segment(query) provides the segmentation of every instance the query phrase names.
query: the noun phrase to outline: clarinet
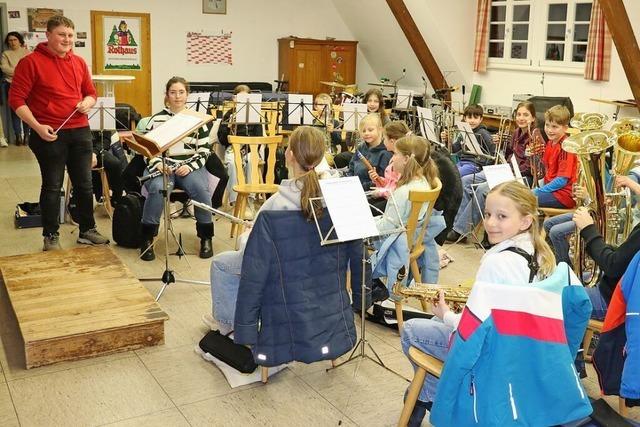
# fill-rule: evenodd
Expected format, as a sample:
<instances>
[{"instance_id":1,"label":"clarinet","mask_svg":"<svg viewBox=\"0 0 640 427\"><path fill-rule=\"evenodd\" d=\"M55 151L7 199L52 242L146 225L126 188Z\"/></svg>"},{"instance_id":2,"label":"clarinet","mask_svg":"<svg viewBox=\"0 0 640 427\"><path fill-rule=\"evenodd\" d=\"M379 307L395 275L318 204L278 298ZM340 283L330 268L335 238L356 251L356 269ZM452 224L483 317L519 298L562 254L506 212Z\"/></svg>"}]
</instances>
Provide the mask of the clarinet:
<instances>
[{"instance_id":1,"label":"clarinet","mask_svg":"<svg viewBox=\"0 0 640 427\"><path fill-rule=\"evenodd\" d=\"M187 164L199 159L208 157L208 154L199 154L189 158L175 163L170 166L170 171L174 171L180 167ZM157 177L161 176L163 172L159 171L160 170L156 170L143 177L136 177L141 185L145 183L148 180Z\"/></svg>"}]
</instances>

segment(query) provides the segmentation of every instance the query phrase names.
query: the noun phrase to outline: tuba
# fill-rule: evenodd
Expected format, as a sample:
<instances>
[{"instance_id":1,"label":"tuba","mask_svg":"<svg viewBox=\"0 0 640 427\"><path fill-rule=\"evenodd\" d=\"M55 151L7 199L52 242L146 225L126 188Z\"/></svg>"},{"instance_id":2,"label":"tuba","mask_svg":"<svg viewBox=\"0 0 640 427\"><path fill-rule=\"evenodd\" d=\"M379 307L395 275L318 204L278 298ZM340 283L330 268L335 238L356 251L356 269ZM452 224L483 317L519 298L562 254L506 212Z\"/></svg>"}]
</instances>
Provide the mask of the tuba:
<instances>
[{"instance_id":1,"label":"tuba","mask_svg":"<svg viewBox=\"0 0 640 427\"><path fill-rule=\"evenodd\" d=\"M582 130L580 131L598 130L602 129L609 119L607 115L601 113L593 112L587 112L585 113L576 113L570 121L570 125L575 128Z\"/></svg>"},{"instance_id":2,"label":"tuba","mask_svg":"<svg viewBox=\"0 0 640 427\"><path fill-rule=\"evenodd\" d=\"M581 132L568 138L562 142L562 149L566 151L577 155L581 168L582 179L590 199L586 206L593 217L595 225L605 240L607 235L607 207L605 203L605 158L607 150L613 145L612 133L600 130L590 130ZM573 248L573 257L574 271L582 279L582 273L588 271L586 256L579 233L576 231ZM591 268L592 275L587 285L594 285L599 275L598 269L593 262Z\"/></svg>"},{"instance_id":3,"label":"tuba","mask_svg":"<svg viewBox=\"0 0 640 427\"><path fill-rule=\"evenodd\" d=\"M625 118L613 124L611 130L612 134L611 139L614 147L613 166L613 176L626 176L640 158L640 119L636 118ZM616 245L620 242L625 240L631 231L632 220L631 219L631 195L629 189L627 187L622 191L610 193L610 203L609 208L612 221L608 226L609 230L608 235L611 238L606 242L612 245ZM625 219L620 218L619 212L624 208L625 214Z\"/></svg>"}]
</instances>

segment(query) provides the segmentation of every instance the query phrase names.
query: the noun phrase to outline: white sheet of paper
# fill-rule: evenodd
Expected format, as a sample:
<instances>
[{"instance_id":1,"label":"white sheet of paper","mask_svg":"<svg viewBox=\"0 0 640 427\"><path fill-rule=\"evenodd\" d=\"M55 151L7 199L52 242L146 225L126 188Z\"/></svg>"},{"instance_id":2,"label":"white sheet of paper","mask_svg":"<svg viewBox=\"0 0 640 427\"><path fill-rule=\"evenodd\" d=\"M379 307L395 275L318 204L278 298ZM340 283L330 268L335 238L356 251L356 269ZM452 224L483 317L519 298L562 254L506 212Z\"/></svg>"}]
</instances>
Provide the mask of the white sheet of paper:
<instances>
[{"instance_id":1,"label":"white sheet of paper","mask_svg":"<svg viewBox=\"0 0 640 427\"><path fill-rule=\"evenodd\" d=\"M422 135L430 141L439 142L434 129L434 123L432 110L428 108L418 106L416 107Z\"/></svg>"},{"instance_id":2,"label":"white sheet of paper","mask_svg":"<svg viewBox=\"0 0 640 427\"><path fill-rule=\"evenodd\" d=\"M343 177L320 180L320 185L325 203L328 210L337 235L340 241L349 241L378 235L379 234L362 186L358 177Z\"/></svg>"},{"instance_id":3,"label":"white sheet of paper","mask_svg":"<svg viewBox=\"0 0 640 427\"><path fill-rule=\"evenodd\" d=\"M483 167L483 171L485 175L489 188L491 189L500 184L504 182L514 181L516 179L510 166L508 163L503 163L496 165L488 165Z\"/></svg>"},{"instance_id":4,"label":"white sheet of paper","mask_svg":"<svg viewBox=\"0 0 640 427\"><path fill-rule=\"evenodd\" d=\"M261 123L262 93L240 93L236 95L236 110L235 119L236 123L249 123L256 124Z\"/></svg>"},{"instance_id":5,"label":"white sheet of paper","mask_svg":"<svg viewBox=\"0 0 640 427\"><path fill-rule=\"evenodd\" d=\"M351 104L344 104L342 107L343 121L344 119L343 129L347 131L357 131L359 124L363 117L367 115L367 105L359 103L353 103Z\"/></svg>"},{"instance_id":6,"label":"white sheet of paper","mask_svg":"<svg viewBox=\"0 0 640 427\"><path fill-rule=\"evenodd\" d=\"M116 122L115 117L116 113L115 106L115 97L98 97L94 106L89 112L88 114L90 129L94 131L107 130L116 130ZM101 121L101 115L102 117L102 124Z\"/></svg>"},{"instance_id":7,"label":"white sheet of paper","mask_svg":"<svg viewBox=\"0 0 640 427\"><path fill-rule=\"evenodd\" d=\"M206 111L209 101L211 92L196 92L194 93L189 93L187 99L186 104L186 108L196 111L201 111L206 113Z\"/></svg>"},{"instance_id":8,"label":"white sheet of paper","mask_svg":"<svg viewBox=\"0 0 640 427\"><path fill-rule=\"evenodd\" d=\"M475 154L484 154L484 153L475 134L468 123L463 121L461 121L455 124L464 136L463 144L466 151Z\"/></svg>"},{"instance_id":9,"label":"white sheet of paper","mask_svg":"<svg viewBox=\"0 0 640 427\"><path fill-rule=\"evenodd\" d=\"M519 168L519 166L515 155L512 155L511 160L511 166L513 171L514 171L516 179L522 182L523 182L523 177Z\"/></svg>"},{"instance_id":10,"label":"white sheet of paper","mask_svg":"<svg viewBox=\"0 0 640 427\"><path fill-rule=\"evenodd\" d=\"M395 108L402 109L408 109L411 105L412 100L413 96L413 91L406 89L398 89L396 95L396 103Z\"/></svg>"},{"instance_id":11,"label":"white sheet of paper","mask_svg":"<svg viewBox=\"0 0 640 427\"><path fill-rule=\"evenodd\" d=\"M291 125L297 125L301 124L301 119L303 120L302 124L307 125L312 125L314 120L312 113L313 107L313 95L307 94L288 94L288 123Z\"/></svg>"},{"instance_id":12,"label":"white sheet of paper","mask_svg":"<svg viewBox=\"0 0 640 427\"><path fill-rule=\"evenodd\" d=\"M152 130L145 135L147 138L152 140L161 148L169 143L185 132L197 125L201 120L197 117L191 115L178 113L165 122L163 125Z\"/></svg>"}]
</instances>

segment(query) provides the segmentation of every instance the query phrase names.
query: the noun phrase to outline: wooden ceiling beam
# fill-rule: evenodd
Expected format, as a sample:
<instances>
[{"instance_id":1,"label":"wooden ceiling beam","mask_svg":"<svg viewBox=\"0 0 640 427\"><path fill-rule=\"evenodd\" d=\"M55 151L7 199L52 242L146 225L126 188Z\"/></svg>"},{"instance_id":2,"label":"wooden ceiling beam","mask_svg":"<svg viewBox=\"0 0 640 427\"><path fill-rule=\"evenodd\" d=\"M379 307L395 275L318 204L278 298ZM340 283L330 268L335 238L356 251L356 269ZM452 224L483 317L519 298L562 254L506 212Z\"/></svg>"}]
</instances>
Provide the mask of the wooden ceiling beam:
<instances>
[{"instance_id":1,"label":"wooden ceiling beam","mask_svg":"<svg viewBox=\"0 0 640 427\"><path fill-rule=\"evenodd\" d=\"M427 76L428 79L434 89L441 88L449 86L437 63L411 15L403 0L385 0L401 28ZM451 97L450 92L446 92L445 95L446 100L450 101Z\"/></svg>"},{"instance_id":2,"label":"wooden ceiling beam","mask_svg":"<svg viewBox=\"0 0 640 427\"><path fill-rule=\"evenodd\" d=\"M640 49L623 2L623 0L600 0L600 4L609 30L619 56L638 109L640 112L640 67L637 65L640 58Z\"/></svg>"}]
</instances>

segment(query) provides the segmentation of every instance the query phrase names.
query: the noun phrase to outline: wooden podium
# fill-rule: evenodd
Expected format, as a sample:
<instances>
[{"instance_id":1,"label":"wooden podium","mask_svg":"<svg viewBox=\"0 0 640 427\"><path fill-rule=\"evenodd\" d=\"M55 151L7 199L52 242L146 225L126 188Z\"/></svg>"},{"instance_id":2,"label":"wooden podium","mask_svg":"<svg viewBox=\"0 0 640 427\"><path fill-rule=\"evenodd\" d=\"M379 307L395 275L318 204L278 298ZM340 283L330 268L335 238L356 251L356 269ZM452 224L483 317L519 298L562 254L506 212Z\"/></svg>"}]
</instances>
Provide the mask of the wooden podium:
<instances>
[{"instance_id":1,"label":"wooden podium","mask_svg":"<svg viewBox=\"0 0 640 427\"><path fill-rule=\"evenodd\" d=\"M69 361L140 348L164 343L164 321L169 318L146 289L108 246L79 248L0 258L0 272L24 342L26 369L64 361Z\"/></svg>"}]
</instances>

